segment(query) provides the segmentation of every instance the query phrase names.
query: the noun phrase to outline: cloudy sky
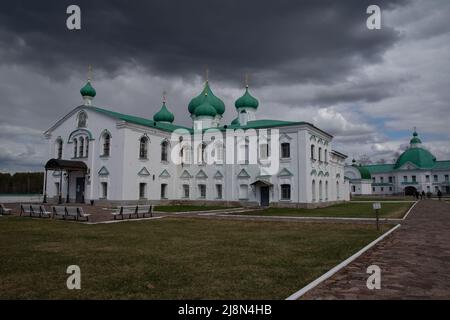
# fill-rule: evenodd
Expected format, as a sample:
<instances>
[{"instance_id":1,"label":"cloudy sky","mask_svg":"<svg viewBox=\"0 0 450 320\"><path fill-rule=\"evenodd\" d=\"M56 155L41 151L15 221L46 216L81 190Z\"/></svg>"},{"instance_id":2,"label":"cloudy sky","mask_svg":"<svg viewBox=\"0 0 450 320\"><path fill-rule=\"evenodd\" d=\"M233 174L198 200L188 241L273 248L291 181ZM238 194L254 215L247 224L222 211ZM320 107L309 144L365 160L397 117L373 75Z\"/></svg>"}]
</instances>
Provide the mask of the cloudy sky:
<instances>
[{"instance_id":1,"label":"cloudy sky","mask_svg":"<svg viewBox=\"0 0 450 320\"><path fill-rule=\"evenodd\" d=\"M408 144L413 126L417 128L423 143L440 159L450 159L450 21L450 0L429 0L367 1L363 0L327 1L272 0L112 1L16 1L2 3L0 14L0 172L40 170L45 162L42 151L46 148L42 133L58 119L82 102L79 90L85 83L89 63L94 67L93 84L97 91L94 105L117 111L151 118L160 107L162 92L168 91L168 108L175 113L175 123L190 125L187 109L188 102L201 91L206 65L209 70L209 79L213 90L226 104L225 122L230 122L235 116L234 102L242 93L245 72L250 75L251 93L261 101L257 117L311 122L336 136L334 148L355 158L367 153L374 161L381 159L389 161ZM81 31L71 31L66 28L66 9L72 3L81 7ZM371 4L380 5L382 12L381 30L368 30L366 26L367 8Z\"/></svg>"}]
</instances>

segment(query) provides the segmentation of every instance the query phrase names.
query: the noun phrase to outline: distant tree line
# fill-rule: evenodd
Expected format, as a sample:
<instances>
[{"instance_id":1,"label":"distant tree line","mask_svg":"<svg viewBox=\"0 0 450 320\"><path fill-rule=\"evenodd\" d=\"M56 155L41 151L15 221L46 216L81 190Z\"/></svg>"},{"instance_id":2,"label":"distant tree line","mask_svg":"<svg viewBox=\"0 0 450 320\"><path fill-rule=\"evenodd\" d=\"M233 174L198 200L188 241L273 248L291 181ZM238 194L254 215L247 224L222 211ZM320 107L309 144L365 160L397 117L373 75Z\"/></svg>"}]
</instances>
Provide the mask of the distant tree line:
<instances>
[{"instance_id":1,"label":"distant tree line","mask_svg":"<svg viewBox=\"0 0 450 320\"><path fill-rule=\"evenodd\" d=\"M40 172L19 172L12 175L9 173L0 173L0 193L42 193L43 189L44 173Z\"/></svg>"}]
</instances>

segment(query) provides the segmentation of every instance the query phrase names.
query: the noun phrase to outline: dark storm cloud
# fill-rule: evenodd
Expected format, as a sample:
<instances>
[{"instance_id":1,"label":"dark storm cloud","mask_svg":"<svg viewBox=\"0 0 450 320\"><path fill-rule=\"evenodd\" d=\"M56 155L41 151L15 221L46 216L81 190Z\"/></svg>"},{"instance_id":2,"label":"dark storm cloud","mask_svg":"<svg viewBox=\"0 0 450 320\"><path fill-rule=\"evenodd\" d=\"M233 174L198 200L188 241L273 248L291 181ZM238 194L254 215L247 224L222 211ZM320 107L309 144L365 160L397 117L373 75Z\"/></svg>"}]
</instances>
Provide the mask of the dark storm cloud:
<instances>
[{"instance_id":1,"label":"dark storm cloud","mask_svg":"<svg viewBox=\"0 0 450 320\"><path fill-rule=\"evenodd\" d=\"M87 64L93 64L96 69L112 75L126 64L140 65L159 75L176 75L185 78L202 73L207 64L211 70L211 77L224 81L241 79L244 72L255 74L254 82L268 85L271 81L302 82L327 82L344 77L352 70L363 64L379 61L382 53L394 43L399 35L387 26L376 32L369 32L365 25L367 16L365 8L373 2L364 0L328 1L176 1L59 1L10 1L2 4L0 16L0 39L2 63L28 64L35 68L46 69L50 77L57 78L64 77L76 70L85 70ZM82 12L82 31L68 31L65 26L66 9L69 4L79 4ZM377 1L383 9L388 9L403 1Z\"/></svg>"}]
</instances>

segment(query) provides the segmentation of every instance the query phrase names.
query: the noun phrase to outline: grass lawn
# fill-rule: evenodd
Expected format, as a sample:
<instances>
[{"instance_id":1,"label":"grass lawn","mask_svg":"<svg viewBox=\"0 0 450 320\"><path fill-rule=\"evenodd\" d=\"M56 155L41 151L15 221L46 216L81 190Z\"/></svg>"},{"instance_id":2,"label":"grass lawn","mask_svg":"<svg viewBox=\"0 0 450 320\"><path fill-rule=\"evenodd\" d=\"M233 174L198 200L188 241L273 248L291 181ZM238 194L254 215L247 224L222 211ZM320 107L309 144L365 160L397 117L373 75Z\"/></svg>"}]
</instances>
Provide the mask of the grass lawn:
<instances>
[{"instance_id":1,"label":"grass lawn","mask_svg":"<svg viewBox=\"0 0 450 320\"><path fill-rule=\"evenodd\" d=\"M273 207L258 211L245 212L244 214L257 215L282 216L293 216L316 217L343 217L366 218L374 218L375 216L371 202L363 203L351 203L338 204L323 208L308 209L296 208L275 208ZM402 218L413 203L411 202L406 202L402 203L381 203L380 217L389 218Z\"/></svg>"},{"instance_id":2,"label":"grass lawn","mask_svg":"<svg viewBox=\"0 0 450 320\"><path fill-rule=\"evenodd\" d=\"M85 225L67 222L3 216L0 220L0 241L2 248L0 252L0 299L218 299L283 299L299 289L357 251L380 235L373 226L342 224L321 224L168 218L149 221L140 221L102 225ZM81 268L81 290L67 290L66 285L66 267L74 264ZM383 226L385 232L389 227Z\"/></svg>"},{"instance_id":3,"label":"grass lawn","mask_svg":"<svg viewBox=\"0 0 450 320\"><path fill-rule=\"evenodd\" d=\"M177 212L198 211L218 210L222 209L230 209L234 207L228 207L217 205L219 206L211 206L191 205L164 205L162 206L156 206L154 210L156 211L169 212Z\"/></svg>"}]
</instances>

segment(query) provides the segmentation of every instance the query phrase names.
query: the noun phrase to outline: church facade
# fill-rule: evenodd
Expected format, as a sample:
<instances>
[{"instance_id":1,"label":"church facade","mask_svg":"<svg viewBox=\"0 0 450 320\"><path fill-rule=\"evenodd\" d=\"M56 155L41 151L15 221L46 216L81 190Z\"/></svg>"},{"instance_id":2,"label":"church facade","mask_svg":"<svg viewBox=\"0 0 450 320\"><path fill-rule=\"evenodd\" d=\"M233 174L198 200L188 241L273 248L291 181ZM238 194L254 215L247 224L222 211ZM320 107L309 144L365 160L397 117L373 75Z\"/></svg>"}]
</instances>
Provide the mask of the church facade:
<instances>
[{"instance_id":1,"label":"church facade","mask_svg":"<svg viewBox=\"0 0 450 320\"><path fill-rule=\"evenodd\" d=\"M190 101L187 108L192 120L192 127L174 125L174 117L164 100L160 109L151 119L129 115L94 106L93 102L96 92L90 81L80 90L84 102L55 123L43 134L48 142L48 161L45 167L44 197L47 202L50 198L63 202L171 203L177 202L214 203L271 206L316 207L349 200L349 182L343 178L346 155L332 149L332 135L306 122L299 122L257 119L258 100L251 95L247 86L244 93L235 103L237 117L229 124L221 123L226 106L211 90L210 84L206 80L202 92Z\"/></svg>"},{"instance_id":2,"label":"church facade","mask_svg":"<svg viewBox=\"0 0 450 320\"><path fill-rule=\"evenodd\" d=\"M358 165L354 159L351 166L346 166L345 171L345 176L350 180L350 192L354 195L402 195L400 194L410 195L424 192L436 195L439 190L444 194L450 194L450 160L442 161L438 161L432 153L422 146L422 142L415 130L409 146L398 158L395 163L390 164Z\"/></svg>"}]
</instances>

